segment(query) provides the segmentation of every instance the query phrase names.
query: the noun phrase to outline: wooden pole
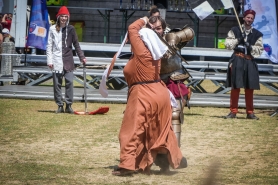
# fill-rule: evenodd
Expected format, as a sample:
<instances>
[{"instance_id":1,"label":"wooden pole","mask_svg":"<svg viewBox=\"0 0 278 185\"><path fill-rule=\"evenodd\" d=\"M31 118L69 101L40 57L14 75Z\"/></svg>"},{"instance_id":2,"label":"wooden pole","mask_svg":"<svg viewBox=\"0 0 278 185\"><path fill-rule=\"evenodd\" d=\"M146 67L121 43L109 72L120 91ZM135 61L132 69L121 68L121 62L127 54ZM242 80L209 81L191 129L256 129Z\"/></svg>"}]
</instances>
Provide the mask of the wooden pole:
<instances>
[{"instance_id":1,"label":"wooden pole","mask_svg":"<svg viewBox=\"0 0 278 185\"><path fill-rule=\"evenodd\" d=\"M241 24L239 20L239 18L235 9L235 6L233 4L233 9L237 19L241 32L243 33L243 30Z\"/></svg>"}]
</instances>

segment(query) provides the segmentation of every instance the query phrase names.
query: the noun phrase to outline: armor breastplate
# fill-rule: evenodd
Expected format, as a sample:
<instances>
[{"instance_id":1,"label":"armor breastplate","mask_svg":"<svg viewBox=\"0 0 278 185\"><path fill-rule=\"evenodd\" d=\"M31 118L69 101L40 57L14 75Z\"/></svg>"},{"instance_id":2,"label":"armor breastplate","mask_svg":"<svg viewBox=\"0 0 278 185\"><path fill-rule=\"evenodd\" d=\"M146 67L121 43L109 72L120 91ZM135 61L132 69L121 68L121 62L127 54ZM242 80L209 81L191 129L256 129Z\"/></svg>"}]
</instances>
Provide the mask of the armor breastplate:
<instances>
[{"instance_id":1,"label":"armor breastplate","mask_svg":"<svg viewBox=\"0 0 278 185\"><path fill-rule=\"evenodd\" d=\"M182 65L181 60L178 56L174 55L169 58L162 58L161 61L161 67L160 74L169 74L182 68Z\"/></svg>"},{"instance_id":2,"label":"armor breastplate","mask_svg":"<svg viewBox=\"0 0 278 185\"><path fill-rule=\"evenodd\" d=\"M177 55L173 55L168 58L162 58L161 61L161 65L160 76L163 81L167 81L169 77L173 80L176 81L180 80L184 80L190 77L191 76L186 69L182 66L182 62L181 58ZM176 29L172 30L168 33L167 33L164 38L169 44L169 42L173 44L174 43L179 50L187 44L187 42L191 41L194 37L194 33L193 29L192 29L186 25L183 29ZM169 37L167 37L167 34L169 34Z\"/></svg>"}]
</instances>

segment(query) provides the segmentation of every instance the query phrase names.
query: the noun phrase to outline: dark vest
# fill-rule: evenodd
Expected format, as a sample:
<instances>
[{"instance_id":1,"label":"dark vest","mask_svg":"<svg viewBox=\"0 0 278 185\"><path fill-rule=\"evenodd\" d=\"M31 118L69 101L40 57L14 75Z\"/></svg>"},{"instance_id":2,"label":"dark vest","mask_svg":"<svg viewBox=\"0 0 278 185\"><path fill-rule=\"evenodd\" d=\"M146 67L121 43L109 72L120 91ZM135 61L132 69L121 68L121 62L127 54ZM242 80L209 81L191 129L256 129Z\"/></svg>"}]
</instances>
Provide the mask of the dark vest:
<instances>
[{"instance_id":1,"label":"dark vest","mask_svg":"<svg viewBox=\"0 0 278 185\"><path fill-rule=\"evenodd\" d=\"M261 37L264 35L259 31L253 28L252 30L247 37L247 42L251 45L255 45L256 41ZM233 32L235 36L235 38L241 38L242 36L241 31L239 27L240 26L236 26L231 29ZM234 49L234 51L236 51L244 53L244 49L242 48L238 48L238 47L237 45ZM247 54L250 55L251 55L249 51ZM238 43L241 44L243 45L243 43Z\"/></svg>"}]
</instances>

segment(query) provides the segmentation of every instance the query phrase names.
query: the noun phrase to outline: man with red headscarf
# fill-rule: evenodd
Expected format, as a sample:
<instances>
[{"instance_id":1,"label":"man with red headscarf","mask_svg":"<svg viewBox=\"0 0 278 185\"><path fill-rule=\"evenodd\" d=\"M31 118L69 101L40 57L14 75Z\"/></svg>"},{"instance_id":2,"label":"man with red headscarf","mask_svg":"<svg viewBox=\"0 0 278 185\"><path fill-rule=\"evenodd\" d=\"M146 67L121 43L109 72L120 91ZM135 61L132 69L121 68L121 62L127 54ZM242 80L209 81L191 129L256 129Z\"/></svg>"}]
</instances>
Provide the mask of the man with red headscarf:
<instances>
[{"instance_id":1,"label":"man with red headscarf","mask_svg":"<svg viewBox=\"0 0 278 185\"><path fill-rule=\"evenodd\" d=\"M238 111L238 103L240 91L240 87L245 89L245 101L246 107L247 119L253 119L258 120L259 118L254 115L253 98L253 92L260 89L259 80L259 76L258 67L256 63L253 59L260 56L263 51L263 39L262 41L263 34L259 31L252 27L255 18L256 12L253 10L245 10L243 18L244 22L242 26L243 33L239 26L233 27L228 33L225 43L227 49L234 50L228 65L227 74L226 86L231 87L230 102L230 113L224 117L225 119L230 118L235 118Z\"/></svg>"}]
</instances>

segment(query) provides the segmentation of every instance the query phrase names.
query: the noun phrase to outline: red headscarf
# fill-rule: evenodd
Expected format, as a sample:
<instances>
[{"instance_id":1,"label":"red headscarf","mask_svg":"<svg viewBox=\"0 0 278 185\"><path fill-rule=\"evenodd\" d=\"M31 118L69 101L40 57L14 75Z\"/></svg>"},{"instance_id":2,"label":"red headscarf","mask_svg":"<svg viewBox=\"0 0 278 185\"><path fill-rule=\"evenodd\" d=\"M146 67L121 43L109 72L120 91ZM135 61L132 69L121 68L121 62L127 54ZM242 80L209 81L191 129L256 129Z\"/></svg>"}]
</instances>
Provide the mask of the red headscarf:
<instances>
[{"instance_id":1,"label":"red headscarf","mask_svg":"<svg viewBox=\"0 0 278 185\"><path fill-rule=\"evenodd\" d=\"M70 14L66 6L62 6L59 10L56 16L57 19L58 17L58 16L62 15L66 15L70 16Z\"/></svg>"},{"instance_id":2,"label":"red headscarf","mask_svg":"<svg viewBox=\"0 0 278 185\"><path fill-rule=\"evenodd\" d=\"M249 9L244 12L244 16L245 18L248 14L252 14L255 18L256 12L253 10Z\"/></svg>"}]
</instances>

